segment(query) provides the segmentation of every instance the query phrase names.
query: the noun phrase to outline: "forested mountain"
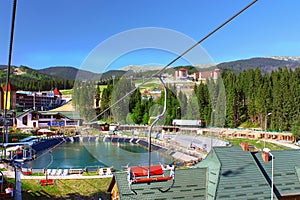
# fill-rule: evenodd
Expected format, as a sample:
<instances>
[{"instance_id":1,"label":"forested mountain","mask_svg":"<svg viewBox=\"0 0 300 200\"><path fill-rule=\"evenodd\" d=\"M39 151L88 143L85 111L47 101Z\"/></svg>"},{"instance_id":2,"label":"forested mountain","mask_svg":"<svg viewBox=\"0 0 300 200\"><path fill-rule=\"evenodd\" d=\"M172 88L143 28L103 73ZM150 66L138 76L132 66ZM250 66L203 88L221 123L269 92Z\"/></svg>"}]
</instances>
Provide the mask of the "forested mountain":
<instances>
[{"instance_id":1,"label":"forested mountain","mask_svg":"<svg viewBox=\"0 0 300 200\"><path fill-rule=\"evenodd\" d=\"M259 68L260 69L262 73L266 73L270 74L273 71L277 70L279 66L280 68L286 67L292 69L299 68L300 66L300 62L291 60L287 60L270 58L252 58L250 59L240 60L228 62L221 63L215 66L220 69L228 69L234 72L240 72L244 70L253 69Z\"/></svg>"},{"instance_id":2,"label":"forested mountain","mask_svg":"<svg viewBox=\"0 0 300 200\"><path fill-rule=\"evenodd\" d=\"M111 70L109 71L104 73L98 74L98 79L96 80L105 79L110 79L113 77L111 76L119 77L124 75L125 74L129 75L131 73L130 71L116 70Z\"/></svg>"},{"instance_id":3,"label":"forested mountain","mask_svg":"<svg viewBox=\"0 0 300 200\"><path fill-rule=\"evenodd\" d=\"M19 90L28 90L32 91L45 90L50 90L54 88L54 87L58 87L60 89L69 89L73 87L74 81L66 80L67 79L62 79L52 76L40 73L37 71L25 66L22 66L18 67L12 66L10 72L10 81L15 88ZM1 66L0 73L0 84L1 86L5 85L6 81L7 71L6 66Z\"/></svg>"},{"instance_id":4,"label":"forested mountain","mask_svg":"<svg viewBox=\"0 0 300 200\"><path fill-rule=\"evenodd\" d=\"M70 80L74 80L78 79L85 80L96 80L99 75L95 73L84 70L80 70L74 67L64 66L59 66L55 67L51 67L38 70L38 72L48 75L55 76L55 77Z\"/></svg>"},{"instance_id":5,"label":"forested mountain","mask_svg":"<svg viewBox=\"0 0 300 200\"><path fill-rule=\"evenodd\" d=\"M37 70L41 73L53 76L64 79L71 80L94 80L107 79L111 79L113 75L116 77L121 76L128 72L121 70L111 70L107 72L101 73L95 73L88 71L79 69L72 67L66 67L61 66L57 67L51 67L39 70Z\"/></svg>"}]
</instances>

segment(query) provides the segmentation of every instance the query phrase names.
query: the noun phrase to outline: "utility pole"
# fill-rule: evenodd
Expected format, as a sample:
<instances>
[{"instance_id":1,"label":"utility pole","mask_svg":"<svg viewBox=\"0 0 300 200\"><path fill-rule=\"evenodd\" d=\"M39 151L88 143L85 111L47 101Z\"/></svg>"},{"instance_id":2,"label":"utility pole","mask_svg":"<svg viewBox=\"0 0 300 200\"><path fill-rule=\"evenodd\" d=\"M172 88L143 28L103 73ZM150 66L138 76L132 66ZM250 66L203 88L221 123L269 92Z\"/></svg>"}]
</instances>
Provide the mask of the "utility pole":
<instances>
[{"instance_id":1,"label":"utility pole","mask_svg":"<svg viewBox=\"0 0 300 200\"><path fill-rule=\"evenodd\" d=\"M265 149L266 136L267 122L267 117L271 115L273 113L268 113L265 117L265 121L264 134L264 147Z\"/></svg>"}]
</instances>

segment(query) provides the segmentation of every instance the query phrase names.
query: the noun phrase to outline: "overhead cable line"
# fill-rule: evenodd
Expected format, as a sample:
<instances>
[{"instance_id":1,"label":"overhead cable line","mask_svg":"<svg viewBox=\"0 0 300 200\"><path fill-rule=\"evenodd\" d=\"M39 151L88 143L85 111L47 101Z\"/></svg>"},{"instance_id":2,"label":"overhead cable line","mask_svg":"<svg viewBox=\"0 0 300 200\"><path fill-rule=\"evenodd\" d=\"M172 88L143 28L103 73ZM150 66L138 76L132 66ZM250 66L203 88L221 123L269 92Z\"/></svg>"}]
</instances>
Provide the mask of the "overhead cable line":
<instances>
[{"instance_id":1,"label":"overhead cable line","mask_svg":"<svg viewBox=\"0 0 300 200\"><path fill-rule=\"evenodd\" d=\"M17 0L13 0L12 7L12 12L11 27L10 36L9 49L8 62L7 69L6 84L4 109L4 114L3 125L5 128L5 134L2 135L5 135L5 142L8 143L8 132L7 128L8 124L7 118L8 94L8 88L10 80L10 74L12 55L13 44L14 34L15 21L16 11ZM4 137L3 139L3 144L4 142Z\"/></svg>"},{"instance_id":2,"label":"overhead cable line","mask_svg":"<svg viewBox=\"0 0 300 200\"><path fill-rule=\"evenodd\" d=\"M89 121L91 122L93 121L106 112L111 108L123 100L128 96L130 95L140 87L155 77L159 76L164 72L166 68L170 66L174 63L179 59L181 58L190 51L208 38L220 29L231 21L258 1L259 0L254 0L227 20L220 25L204 37L190 47L166 65L160 70L152 75L136 87L130 91L125 95L121 98L119 99L110 106L103 111L91 120Z\"/></svg>"}]
</instances>

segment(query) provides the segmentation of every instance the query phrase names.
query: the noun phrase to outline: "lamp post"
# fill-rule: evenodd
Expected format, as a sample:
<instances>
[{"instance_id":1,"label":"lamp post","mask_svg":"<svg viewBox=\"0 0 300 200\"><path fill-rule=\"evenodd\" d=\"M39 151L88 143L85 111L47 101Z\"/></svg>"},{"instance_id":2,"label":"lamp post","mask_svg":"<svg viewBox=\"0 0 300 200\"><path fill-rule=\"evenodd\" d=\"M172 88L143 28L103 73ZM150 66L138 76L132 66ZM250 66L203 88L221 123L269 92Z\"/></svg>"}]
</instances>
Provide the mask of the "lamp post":
<instances>
[{"instance_id":1,"label":"lamp post","mask_svg":"<svg viewBox=\"0 0 300 200\"><path fill-rule=\"evenodd\" d=\"M177 107L176 112L176 119L178 115L178 111L177 113L178 109L182 108L181 107Z\"/></svg>"},{"instance_id":2,"label":"lamp post","mask_svg":"<svg viewBox=\"0 0 300 200\"><path fill-rule=\"evenodd\" d=\"M270 149L266 148L264 148L263 151L268 153L268 156L269 154L272 158L272 161L271 166L272 164L271 169L271 200L275 199L274 198L274 162L275 156L272 154Z\"/></svg>"},{"instance_id":3,"label":"lamp post","mask_svg":"<svg viewBox=\"0 0 300 200\"><path fill-rule=\"evenodd\" d=\"M211 115L211 129L212 129L214 125L214 119L215 109L213 109ZM212 150L213 142L213 131L211 130L211 134L210 145L210 150Z\"/></svg>"},{"instance_id":4,"label":"lamp post","mask_svg":"<svg viewBox=\"0 0 300 200\"><path fill-rule=\"evenodd\" d=\"M15 184L14 199L17 200L21 200L22 198L22 194L21 190L22 192L21 183L21 169L22 163L15 161L13 161L13 163L15 174Z\"/></svg>"},{"instance_id":5,"label":"lamp post","mask_svg":"<svg viewBox=\"0 0 300 200\"><path fill-rule=\"evenodd\" d=\"M275 199L274 198L274 161L275 157L274 156L270 151L269 154L272 158L272 173L271 177L272 175L271 180L271 200Z\"/></svg>"},{"instance_id":6,"label":"lamp post","mask_svg":"<svg viewBox=\"0 0 300 200\"><path fill-rule=\"evenodd\" d=\"M50 150L49 153L50 157L50 161L46 168L45 167L46 173L46 184L48 184L48 175L47 170L48 172L48 167L53 163L53 159L52 150Z\"/></svg>"},{"instance_id":7,"label":"lamp post","mask_svg":"<svg viewBox=\"0 0 300 200\"><path fill-rule=\"evenodd\" d=\"M271 115L273 113L267 113L269 114L265 115L265 120L264 133L264 147L265 149L266 135L267 121L267 117Z\"/></svg>"}]
</instances>

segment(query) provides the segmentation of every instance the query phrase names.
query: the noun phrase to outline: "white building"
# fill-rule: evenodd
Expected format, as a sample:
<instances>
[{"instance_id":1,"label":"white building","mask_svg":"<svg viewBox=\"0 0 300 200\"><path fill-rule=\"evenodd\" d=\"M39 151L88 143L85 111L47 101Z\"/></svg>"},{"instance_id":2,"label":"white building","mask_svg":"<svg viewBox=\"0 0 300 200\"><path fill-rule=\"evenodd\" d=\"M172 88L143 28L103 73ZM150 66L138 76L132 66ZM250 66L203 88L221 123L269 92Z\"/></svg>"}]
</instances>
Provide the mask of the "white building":
<instances>
[{"instance_id":1,"label":"white building","mask_svg":"<svg viewBox=\"0 0 300 200\"><path fill-rule=\"evenodd\" d=\"M57 112L51 111L39 111L27 110L29 111L20 112L16 114L16 128L25 129L39 128L48 127L76 127L81 125L82 124L82 120L79 115L79 113L72 111L61 111Z\"/></svg>"}]
</instances>

